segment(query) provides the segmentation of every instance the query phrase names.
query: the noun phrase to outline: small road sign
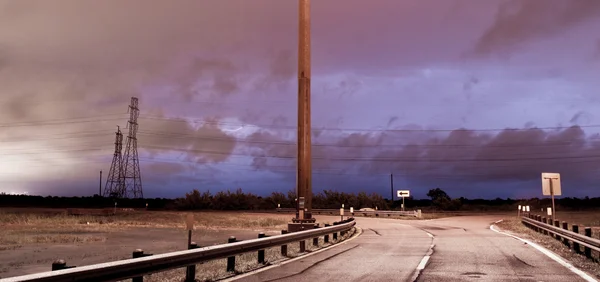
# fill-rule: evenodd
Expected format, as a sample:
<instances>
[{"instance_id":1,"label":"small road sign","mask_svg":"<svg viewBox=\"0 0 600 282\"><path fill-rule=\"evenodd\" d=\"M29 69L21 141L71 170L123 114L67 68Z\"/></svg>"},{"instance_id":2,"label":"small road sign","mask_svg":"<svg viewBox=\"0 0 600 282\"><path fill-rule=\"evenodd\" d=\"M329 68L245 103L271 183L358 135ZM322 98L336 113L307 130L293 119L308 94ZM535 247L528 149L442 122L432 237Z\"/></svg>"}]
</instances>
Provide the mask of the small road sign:
<instances>
[{"instance_id":1,"label":"small road sign","mask_svg":"<svg viewBox=\"0 0 600 282\"><path fill-rule=\"evenodd\" d=\"M193 230L194 226L194 218L193 214L188 214L186 220L186 229L189 231Z\"/></svg>"},{"instance_id":2,"label":"small road sign","mask_svg":"<svg viewBox=\"0 0 600 282\"><path fill-rule=\"evenodd\" d=\"M550 214L552 217L553 222L555 218L555 209L554 196L560 196L561 194L560 173L542 173L541 175L542 181L543 195L547 196L551 196L552 200L552 209L553 213Z\"/></svg>"},{"instance_id":3,"label":"small road sign","mask_svg":"<svg viewBox=\"0 0 600 282\"><path fill-rule=\"evenodd\" d=\"M542 181L543 195L546 196L560 196L561 194L561 187L560 174L558 173L542 173Z\"/></svg>"},{"instance_id":4,"label":"small road sign","mask_svg":"<svg viewBox=\"0 0 600 282\"><path fill-rule=\"evenodd\" d=\"M397 197L401 198L410 197L410 191L408 190L398 190L397 193Z\"/></svg>"}]
</instances>

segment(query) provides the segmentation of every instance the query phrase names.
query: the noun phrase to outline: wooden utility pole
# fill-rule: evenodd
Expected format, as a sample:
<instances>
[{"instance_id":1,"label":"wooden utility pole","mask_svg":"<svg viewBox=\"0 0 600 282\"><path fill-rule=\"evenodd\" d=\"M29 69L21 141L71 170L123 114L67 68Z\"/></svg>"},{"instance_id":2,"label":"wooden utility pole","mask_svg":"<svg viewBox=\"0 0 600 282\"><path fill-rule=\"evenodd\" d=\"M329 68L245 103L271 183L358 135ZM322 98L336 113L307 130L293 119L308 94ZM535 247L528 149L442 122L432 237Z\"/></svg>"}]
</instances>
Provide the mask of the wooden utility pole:
<instances>
[{"instance_id":1,"label":"wooden utility pole","mask_svg":"<svg viewBox=\"0 0 600 282\"><path fill-rule=\"evenodd\" d=\"M394 197L394 195L393 188L394 190L393 179L393 174L390 174L391 194L391 201L393 206Z\"/></svg>"},{"instance_id":2,"label":"wooden utility pole","mask_svg":"<svg viewBox=\"0 0 600 282\"><path fill-rule=\"evenodd\" d=\"M298 131L297 136L298 140L297 155L297 193L298 199L304 198L304 211L303 218L300 218L302 213L297 213L297 219L302 220L308 220L312 219L312 193L311 180L312 176L311 161L311 110L310 87L311 70L310 39L310 0L299 0L299 30L298 63Z\"/></svg>"},{"instance_id":3,"label":"wooden utility pole","mask_svg":"<svg viewBox=\"0 0 600 282\"><path fill-rule=\"evenodd\" d=\"M100 176L99 191L98 196L100 196L101 198L102 194L102 170L100 170Z\"/></svg>"}]
</instances>

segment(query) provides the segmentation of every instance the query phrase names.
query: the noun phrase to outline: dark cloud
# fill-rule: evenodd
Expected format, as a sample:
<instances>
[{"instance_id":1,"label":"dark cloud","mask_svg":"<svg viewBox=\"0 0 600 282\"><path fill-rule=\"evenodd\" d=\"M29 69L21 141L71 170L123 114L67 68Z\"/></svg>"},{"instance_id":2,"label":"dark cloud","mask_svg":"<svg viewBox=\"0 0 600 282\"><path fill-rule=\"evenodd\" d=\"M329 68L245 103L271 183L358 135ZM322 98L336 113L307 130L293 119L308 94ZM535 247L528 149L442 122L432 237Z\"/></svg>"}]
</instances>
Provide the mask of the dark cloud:
<instances>
[{"instance_id":1,"label":"dark cloud","mask_svg":"<svg viewBox=\"0 0 600 282\"><path fill-rule=\"evenodd\" d=\"M149 151L153 156L162 153L170 152L181 153L179 159L183 161L189 161L199 163L216 163L225 161L233 151L236 145L236 139L223 131L217 126L218 120L210 119L196 127L185 119L177 118L154 117L152 118L142 119L139 126L139 133L138 144L140 149Z\"/></svg>"},{"instance_id":2,"label":"dark cloud","mask_svg":"<svg viewBox=\"0 0 600 282\"><path fill-rule=\"evenodd\" d=\"M465 130L457 130L447 133L399 131L386 132L354 133L336 137L329 134L313 140L313 168L315 175L324 174L340 175L346 173L351 175L358 174L364 177L385 175L391 172L412 183L454 187L459 184L467 188L502 183L519 183L538 180L541 172L559 172L569 183L588 184L594 180L594 175L600 167L600 139L596 136L587 136L578 125L560 130L544 130L536 128L521 130L507 129L497 133ZM252 135L251 139L258 143L253 146L255 159L253 166L257 169L279 171L291 176L295 165L295 146L293 142L269 133L262 132ZM338 184L352 187L352 179Z\"/></svg>"},{"instance_id":3,"label":"dark cloud","mask_svg":"<svg viewBox=\"0 0 600 282\"><path fill-rule=\"evenodd\" d=\"M189 167L184 164L178 163L170 163L164 162L162 163L151 163L144 166L144 174L153 175L164 175L177 176L181 173L188 171Z\"/></svg>"},{"instance_id":4,"label":"dark cloud","mask_svg":"<svg viewBox=\"0 0 600 282\"><path fill-rule=\"evenodd\" d=\"M395 116L393 117L392 117L388 120L387 127L389 127L395 123L398 119L398 118L399 117Z\"/></svg>"},{"instance_id":5,"label":"dark cloud","mask_svg":"<svg viewBox=\"0 0 600 282\"><path fill-rule=\"evenodd\" d=\"M569 122L573 124L583 125L585 124L589 124L593 118L593 117L590 113L583 111L579 111L571 118Z\"/></svg>"},{"instance_id":6,"label":"dark cloud","mask_svg":"<svg viewBox=\"0 0 600 282\"><path fill-rule=\"evenodd\" d=\"M568 1L558 0L535 1L525 0L510 0L503 3L497 12L496 17L493 23L479 39L474 49L474 53L478 55L485 55L498 52L504 53L530 40L551 36L566 32L571 28L588 20L593 18L597 18L600 14L600 2L595 0L572 0Z\"/></svg>"}]
</instances>

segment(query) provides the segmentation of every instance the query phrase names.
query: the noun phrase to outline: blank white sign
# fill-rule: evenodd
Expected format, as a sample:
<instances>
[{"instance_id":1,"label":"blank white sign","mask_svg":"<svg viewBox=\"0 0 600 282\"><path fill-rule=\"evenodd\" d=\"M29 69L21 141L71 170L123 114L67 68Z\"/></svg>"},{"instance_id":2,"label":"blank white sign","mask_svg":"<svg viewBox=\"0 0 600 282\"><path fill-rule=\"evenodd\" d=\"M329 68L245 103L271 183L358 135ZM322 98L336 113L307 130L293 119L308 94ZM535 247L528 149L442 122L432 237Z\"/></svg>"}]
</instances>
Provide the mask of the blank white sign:
<instances>
[{"instance_id":1,"label":"blank white sign","mask_svg":"<svg viewBox=\"0 0 600 282\"><path fill-rule=\"evenodd\" d=\"M542 173L541 177L542 181L543 194L544 196L548 196L552 195L550 187L550 181L552 181L552 187L553 193L556 197L561 195L561 187L560 174L558 173Z\"/></svg>"}]
</instances>

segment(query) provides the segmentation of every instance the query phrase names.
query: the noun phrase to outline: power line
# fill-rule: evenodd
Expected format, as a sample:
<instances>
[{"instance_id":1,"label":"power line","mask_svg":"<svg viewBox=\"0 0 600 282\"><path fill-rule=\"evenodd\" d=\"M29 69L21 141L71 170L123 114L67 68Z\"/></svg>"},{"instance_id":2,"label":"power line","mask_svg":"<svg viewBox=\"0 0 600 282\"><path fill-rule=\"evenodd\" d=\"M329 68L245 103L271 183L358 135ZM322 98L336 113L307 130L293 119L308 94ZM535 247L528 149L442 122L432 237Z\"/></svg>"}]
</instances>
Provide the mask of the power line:
<instances>
[{"instance_id":1,"label":"power line","mask_svg":"<svg viewBox=\"0 0 600 282\"><path fill-rule=\"evenodd\" d=\"M122 120L121 118L105 118L101 119L81 120L77 120L78 118L72 119L63 119L51 120L31 122L14 123L6 124L0 124L0 128L13 128L17 127L38 126L48 126L57 125L78 124L87 123L104 122ZM88 119L86 118L80 118L83 119Z\"/></svg>"},{"instance_id":2,"label":"power line","mask_svg":"<svg viewBox=\"0 0 600 282\"><path fill-rule=\"evenodd\" d=\"M399 144L380 144L358 145L353 145L334 143L313 143L312 147L333 147L356 148L369 148L392 147L408 147L431 148L441 147L450 148L479 148L483 147L490 148L503 148L526 147L553 146L568 146L575 142L582 141L579 139L574 139L573 141L553 142L549 144L514 143L503 145L475 144ZM197 136L190 134L164 132L140 131L141 135L151 136L160 138L196 140L227 141L233 141L239 143L277 145L296 146L296 143L292 141L286 141L266 140L234 138L211 136ZM587 141L600 140L597 136L593 138L588 138Z\"/></svg>"},{"instance_id":3,"label":"power line","mask_svg":"<svg viewBox=\"0 0 600 282\"><path fill-rule=\"evenodd\" d=\"M313 131L344 131L367 132L453 132L457 131L480 132L490 132L513 131L542 130L558 130L571 128L575 126L556 126L552 127L543 127L521 128L498 128L476 129L468 129L464 128L452 129L370 129L348 128L315 127L314 126ZM284 129L297 130L296 126L278 125L233 123L218 121L209 121L197 119L171 117L173 118L148 115L143 115L139 118L144 119L167 121L175 122L196 123L212 125L224 125L240 127L254 127L272 129ZM584 128L600 128L600 125L576 125L577 127Z\"/></svg>"}]
</instances>

